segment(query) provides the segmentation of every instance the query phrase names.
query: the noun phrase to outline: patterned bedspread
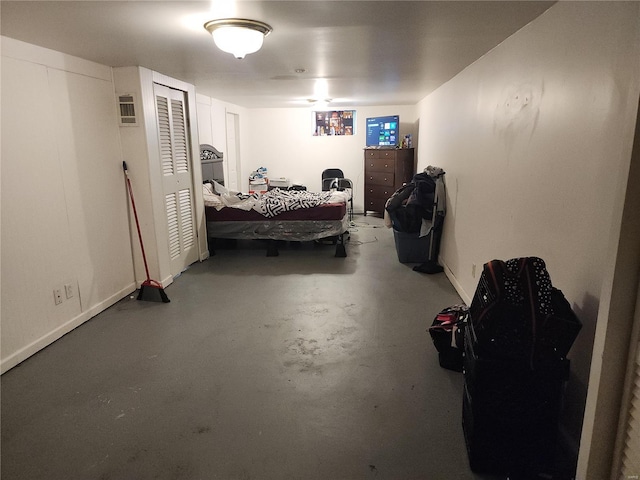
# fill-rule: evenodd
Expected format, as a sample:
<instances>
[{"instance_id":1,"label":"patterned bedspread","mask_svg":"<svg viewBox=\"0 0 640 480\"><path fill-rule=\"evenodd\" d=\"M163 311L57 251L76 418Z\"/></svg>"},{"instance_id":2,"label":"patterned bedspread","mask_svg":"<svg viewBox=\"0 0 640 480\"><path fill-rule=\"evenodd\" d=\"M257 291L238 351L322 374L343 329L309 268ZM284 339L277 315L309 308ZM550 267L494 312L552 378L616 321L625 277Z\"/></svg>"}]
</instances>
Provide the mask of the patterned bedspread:
<instances>
[{"instance_id":1,"label":"patterned bedspread","mask_svg":"<svg viewBox=\"0 0 640 480\"><path fill-rule=\"evenodd\" d=\"M314 192L302 191L289 191L274 189L261 194L248 194L229 192L218 184L214 187L210 184L203 184L203 193L206 206L212 206L219 210L226 207L248 210L253 209L269 219L287 211L314 207L328 203L346 203L349 199L351 194L350 190Z\"/></svg>"}]
</instances>

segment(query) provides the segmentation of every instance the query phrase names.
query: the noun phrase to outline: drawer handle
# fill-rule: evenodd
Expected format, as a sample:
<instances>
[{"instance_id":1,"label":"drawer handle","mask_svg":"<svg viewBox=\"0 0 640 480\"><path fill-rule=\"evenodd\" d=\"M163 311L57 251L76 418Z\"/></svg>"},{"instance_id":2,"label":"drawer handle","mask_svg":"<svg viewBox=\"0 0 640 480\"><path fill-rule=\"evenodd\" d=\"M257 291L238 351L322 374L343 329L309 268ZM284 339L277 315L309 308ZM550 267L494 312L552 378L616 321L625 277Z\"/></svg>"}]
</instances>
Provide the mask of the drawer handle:
<instances>
[{"instance_id":1,"label":"drawer handle","mask_svg":"<svg viewBox=\"0 0 640 480\"><path fill-rule=\"evenodd\" d=\"M385 164L385 168L388 167L388 164Z\"/></svg>"}]
</instances>

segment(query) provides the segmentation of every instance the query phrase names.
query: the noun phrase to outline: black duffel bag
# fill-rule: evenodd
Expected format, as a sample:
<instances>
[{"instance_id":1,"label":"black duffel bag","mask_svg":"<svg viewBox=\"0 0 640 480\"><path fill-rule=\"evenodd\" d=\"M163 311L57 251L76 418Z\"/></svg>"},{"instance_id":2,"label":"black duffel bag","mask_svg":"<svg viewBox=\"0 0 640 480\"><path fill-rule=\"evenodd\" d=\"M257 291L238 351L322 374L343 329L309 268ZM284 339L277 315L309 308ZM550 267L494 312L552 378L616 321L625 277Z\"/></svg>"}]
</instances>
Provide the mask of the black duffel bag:
<instances>
[{"instance_id":1,"label":"black duffel bag","mask_svg":"<svg viewBox=\"0 0 640 480\"><path fill-rule=\"evenodd\" d=\"M462 372L463 366L464 336L464 325L469 316L469 308L465 305L461 304L451 306L444 309L436 315L431 326L428 331L438 352L439 364L443 368L459 372Z\"/></svg>"}]
</instances>

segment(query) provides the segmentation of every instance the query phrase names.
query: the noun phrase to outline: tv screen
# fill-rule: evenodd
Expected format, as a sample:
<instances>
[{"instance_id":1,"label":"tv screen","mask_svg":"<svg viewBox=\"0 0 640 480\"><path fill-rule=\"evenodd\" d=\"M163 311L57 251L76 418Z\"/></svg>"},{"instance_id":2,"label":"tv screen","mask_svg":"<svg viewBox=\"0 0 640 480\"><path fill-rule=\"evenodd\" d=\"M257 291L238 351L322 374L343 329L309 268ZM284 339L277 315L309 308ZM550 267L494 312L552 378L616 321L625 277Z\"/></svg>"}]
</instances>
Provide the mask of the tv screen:
<instances>
[{"instance_id":1,"label":"tv screen","mask_svg":"<svg viewBox=\"0 0 640 480\"><path fill-rule=\"evenodd\" d=\"M366 121L366 146L369 147L394 147L398 144L399 138L399 118L398 114L393 116L387 116L367 118Z\"/></svg>"}]
</instances>

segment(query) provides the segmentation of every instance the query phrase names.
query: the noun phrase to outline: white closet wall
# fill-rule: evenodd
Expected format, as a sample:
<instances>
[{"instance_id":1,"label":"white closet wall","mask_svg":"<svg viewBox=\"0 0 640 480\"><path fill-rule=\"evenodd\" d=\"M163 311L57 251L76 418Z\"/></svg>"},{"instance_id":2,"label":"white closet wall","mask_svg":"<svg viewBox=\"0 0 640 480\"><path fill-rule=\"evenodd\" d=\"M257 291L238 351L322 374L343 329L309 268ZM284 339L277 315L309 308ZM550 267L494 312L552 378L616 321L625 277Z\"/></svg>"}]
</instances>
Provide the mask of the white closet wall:
<instances>
[{"instance_id":1,"label":"white closet wall","mask_svg":"<svg viewBox=\"0 0 640 480\"><path fill-rule=\"evenodd\" d=\"M229 167L228 163L230 159L229 150L226 118L228 114L233 114L238 116L240 124L240 136L239 140L240 148L240 152L244 152L248 150L249 139L254 139L253 134L247 132L247 125L245 120L248 115L246 108L220 101L202 94L197 94L197 111L199 144L209 144L213 146L224 154L224 161L223 165L224 171L225 185L230 188L231 183L229 178L230 170L232 173L234 169Z\"/></svg>"},{"instance_id":2,"label":"white closet wall","mask_svg":"<svg viewBox=\"0 0 640 480\"><path fill-rule=\"evenodd\" d=\"M156 86L175 90L183 100L183 113L189 117L183 136L183 164L185 186L190 181L197 187L202 184L197 127L195 89L191 85L141 67L113 68L114 79L118 95L132 94L136 101L138 127L120 127L120 135L124 157L130 172L149 271L150 277L166 287L183 268L177 268L172 253L175 244L173 236L175 232L170 226L175 224L168 218L171 214L167 208L166 171L168 164L163 162L163 149L167 146L162 142L158 122ZM194 188L189 202L192 207L194 235L192 255L186 256L185 267L192 261L208 258L204 212L201 188ZM141 283L146 277L135 226L132 222L132 241L136 244L133 248L137 283ZM170 136L175 132L169 127Z\"/></svg>"},{"instance_id":3,"label":"white closet wall","mask_svg":"<svg viewBox=\"0 0 640 480\"><path fill-rule=\"evenodd\" d=\"M2 371L9 369L134 290L126 194L122 169L111 68L7 38L2 36L2 258L1 345ZM60 290L62 302L56 306L54 301L54 290Z\"/></svg>"}]
</instances>

